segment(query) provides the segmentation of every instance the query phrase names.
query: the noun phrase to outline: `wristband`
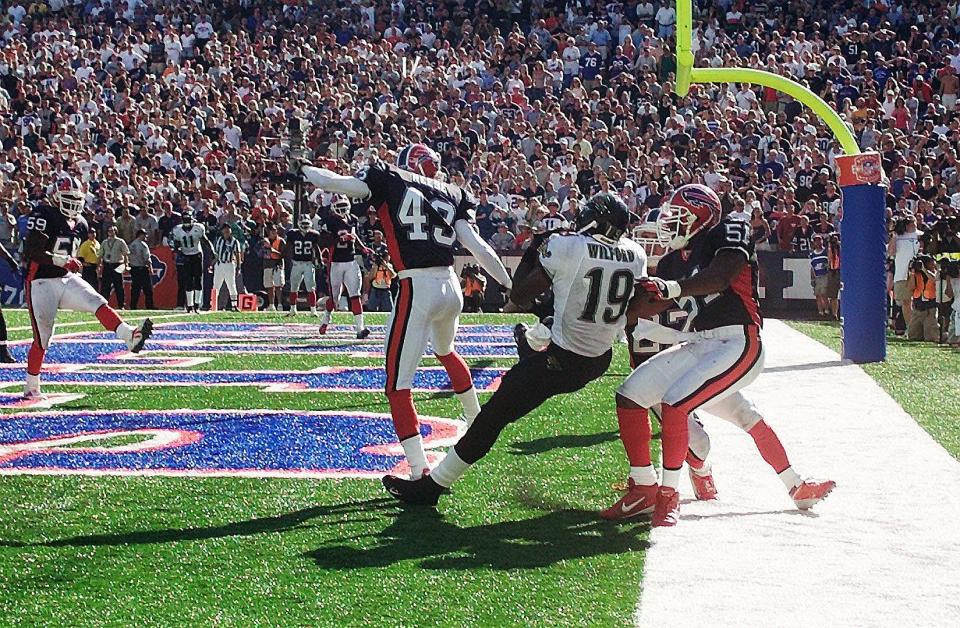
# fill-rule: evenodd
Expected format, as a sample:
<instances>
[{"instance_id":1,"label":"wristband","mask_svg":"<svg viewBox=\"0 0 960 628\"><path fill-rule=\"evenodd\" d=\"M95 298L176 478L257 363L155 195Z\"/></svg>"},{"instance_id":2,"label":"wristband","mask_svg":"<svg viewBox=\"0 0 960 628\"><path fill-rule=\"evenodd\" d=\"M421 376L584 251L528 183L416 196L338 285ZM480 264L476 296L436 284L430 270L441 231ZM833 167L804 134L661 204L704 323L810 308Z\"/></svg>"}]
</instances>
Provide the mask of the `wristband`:
<instances>
[{"instance_id":1,"label":"wristband","mask_svg":"<svg viewBox=\"0 0 960 628\"><path fill-rule=\"evenodd\" d=\"M668 280L663 282L663 285L666 291L664 296L668 299L675 299L681 296L682 291L680 286L678 282L674 280Z\"/></svg>"},{"instance_id":2,"label":"wristband","mask_svg":"<svg viewBox=\"0 0 960 628\"><path fill-rule=\"evenodd\" d=\"M70 257L66 255L57 253L51 254L52 263L57 266L63 267L70 261Z\"/></svg>"}]
</instances>

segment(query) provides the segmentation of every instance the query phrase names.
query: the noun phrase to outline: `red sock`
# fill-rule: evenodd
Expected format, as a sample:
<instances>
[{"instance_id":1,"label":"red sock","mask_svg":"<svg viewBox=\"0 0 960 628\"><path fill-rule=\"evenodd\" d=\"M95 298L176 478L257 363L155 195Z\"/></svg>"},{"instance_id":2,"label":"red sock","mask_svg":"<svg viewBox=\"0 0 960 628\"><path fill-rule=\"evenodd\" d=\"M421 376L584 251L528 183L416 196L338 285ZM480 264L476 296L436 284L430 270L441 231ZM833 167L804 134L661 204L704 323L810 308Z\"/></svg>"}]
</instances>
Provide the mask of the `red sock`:
<instances>
[{"instance_id":1,"label":"red sock","mask_svg":"<svg viewBox=\"0 0 960 628\"><path fill-rule=\"evenodd\" d=\"M349 297L349 306L351 311L355 316L363 313L361 301L359 297Z\"/></svg>"},{"instance_id":2,"label":"red sock","mask_svg":"<svg viewBox=\"0 0 960 628\"><path fill-rule=\"evenodd\" d=\"M289 302L291 306L295 306L297 304L298 300L298 293L292 291L289 295Z\"/></svg>"},{"instance_id":3,"label":"red sock","mask_svg":"<svg viewBox=\"0 0 960 628\"><path fill-rule=\"evenodd\" d=\"M778 474L785 470L791 466L784 448L781 442L775 433L765 422L761 420L748 432L753 439L762 457Z\"/></svg>"},{"instance_id":4,"label":"red sock","mask_svg":"<svg viewBox=\"0 0 960 628\"><path fill-rule=\"evenodd\" d=\"M451 381L454 391L458 394L469 390L473 385L472 378L468 366L459 354L455 351L443 356L435 355L447 373Z\"/></svg>"},{"instance_id":5,"label":"red sock","mask_svg":"<svg viewBox=\"0 0 960 628\"><path fill-rule=\"evenodd\" d=\"M617 407L617 415L621 440L625 449L631 467L651 466L650 442L652 432L648 412L645 408L625 408Z\"/></svg>"},{"instance_id":6,"label":"red sock","mask_svg":"<svg viewBox=\"0 0 960 628\"><path fill-rule=\"evenodd\" d=\"M309 308L313 308L316 306L317 298L315 291L309 291L307 294L307 301Z\"/></svg>"},{"instance_id":7,"label":"red sock","mask_svg":"<svg viewBox=\"0 0 960 628\"><path fill-rule=\"evenodd\" d=\"M687 413L673 406L665 403L661 405L663 466L666 469L679 469L683 465L688 449L689 438Z\"/></svg>"},{"instance_id":8,"label":"red sock","mask_svg":"<svg viewBox=\"0 0 960 628\"><path fill-rule=\"evenodd\" d=\"M28 351L27 358L27 372L31 375L39 375L41 371L45 351L38 342L34 341Z\"/></svg>"},{"instance_id":9,"label":"red sock","mask_svg":"<svg viewBox=\"0 0 960 628\"><path fill-rule=\"evenodd\" d=\"M694 469L697 470L703 469L705 465L705 461L700 459L694 454L692 450L688 449L686 457L686 461L689 466Z\"/></svg>"},{"instance_id":10,"label":"red sock","mask_svg":"<svg viewBox=\"0 0 960 628\"><path fill-rule=\"evenodd\" d=\"M419 434L419 423L417 413L413 403L411 390L406 389L386 393L391 410L393 421L398 438L401 442L406 439Z\"/></svg>"},{"instance_id":11,"label":"red sock","mask_svg":"<svg viewBox=\"0 0 960 628\"><path fill-rule=\"evenodd\" d=\"M327 312L333 312L335 308L335 301L333 296L330 296L327 300L325 304L325 308Z\"/></svg>"},{"instance_id":12,"label":"red sock","mask_svg":"<svg viewBox=\"0 0 960 628\"><path fill-rule=\"evenodd\" d=\"M121 325L122 321L118 314L111 308L107 305L103 305L96 311L95 315L104 328L110 331L115 331Z\"/></svg>"}]
</instances>

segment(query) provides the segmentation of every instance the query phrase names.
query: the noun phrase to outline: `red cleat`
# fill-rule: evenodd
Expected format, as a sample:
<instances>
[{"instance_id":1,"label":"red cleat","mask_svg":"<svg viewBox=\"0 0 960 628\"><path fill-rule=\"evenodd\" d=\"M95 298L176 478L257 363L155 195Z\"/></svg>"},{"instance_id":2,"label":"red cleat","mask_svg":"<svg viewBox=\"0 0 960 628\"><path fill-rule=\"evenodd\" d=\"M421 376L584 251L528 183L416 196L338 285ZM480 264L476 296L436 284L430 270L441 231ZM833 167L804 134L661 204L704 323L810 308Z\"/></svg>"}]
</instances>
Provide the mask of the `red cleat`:
<instances>
[{"instance_id":1,"label":"red cleat","mask_svg":"<svg viewBox=\"0 0 960 628\"><path fill-rule=\"evenodd\" d=\"M656 504L653 515L652 524L653 527L669 527L677 524L679 517L679 495L676 490L668 487L660 487L656 497Z\"/></svg>"},{"instance_id":2,"label":"red cleat","mask_svg":"<svg viewBox=\"0 0 960 628\"><path fill-rule=\"evenodd\" d=\"M831 480L820 481L807 479L789 492L798 509L803 510L808 510L828 496L837 484Z\"/></svg>"},{"instance_id":3,"label":"red cleat","mask_svg":"<svg viewBox=\"0 0 960 628\"><path fill-rule=\"evenodd\" d=\"M325 335L327 331L328 326L325 322L324 324L320 325L318 333L320 334L318 335Z\"/></svg>"},{"instance_id":4,"label":"red cleat","mask_svg":"<svg viewBox=\"0 0 960 628\"><path fill-rule=\"evenodd\" d=\"M638 485L631 477L628 481L628 489L625 495L612 506L600 512L601 517L608 520L622 520L653 512L655 505L658 485Z\"/></svg>"},{"instance_id":5,"label":"red cleat","mask_svg":"<svg viewBox=\"0 0 960 628\"><path fill-rule=\"evenodd\" d=\"M693 467L689 467L689 476L696 499L704 501L717 499L717 490L713 479L711 467L706 465L702 468L696 471Z\"/></svg>"}]
</instances>

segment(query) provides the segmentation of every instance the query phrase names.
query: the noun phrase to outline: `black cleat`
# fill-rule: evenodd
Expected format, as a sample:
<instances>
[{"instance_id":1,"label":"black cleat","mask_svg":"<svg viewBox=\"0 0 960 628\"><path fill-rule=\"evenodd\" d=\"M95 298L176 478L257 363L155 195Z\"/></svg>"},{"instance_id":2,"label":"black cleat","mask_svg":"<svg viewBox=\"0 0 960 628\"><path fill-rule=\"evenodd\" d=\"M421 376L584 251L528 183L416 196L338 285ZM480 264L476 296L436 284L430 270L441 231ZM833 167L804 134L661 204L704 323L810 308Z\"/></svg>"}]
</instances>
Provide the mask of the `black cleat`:
<instances>
[{"instance_id":1,"label":"black cleat","mask_svg":"<svg viewBox=\"0 0 960 628\"><path fill-rule=\"evenodd\" d=\"M7 349L3 349L0 353L0 363L15 363L16 359L11 355Z\"/></svg>"},{"instance_id":2,"label":"black cleat","mask_svg":"<svg viewBox=\"0 0 960 628\"><path fill-rule=\"evenodd\" d=\"M358 340L361 340L365 339L370 336L370 330L366 328L365 328L358 332L356 336Z\"/></svg>"},{"instance_id":3,"label":"black cleat","mask_svg":"<svg viewBox=\"0 0 960 628\"><path fill-rule=\"evenodd\" d=\"M135 329L131 338L128 342L128 348L130 352L135 354L140 352L143 348L146 342L152 334L152 321L147 317L139 327Z\"/></svg>"},{"instance_id":4,"label":"black cleat","mask_svg":"<svg viewBox=\"0 0 960 628\"><path fill-rule=\"evenodd\" d=\"M529 328L525 323L517 323L512 330L517 348L518 356L521 360L535 353L535 352L530 346L526 338L526 333Z\"/></svg>"},{"instance_id":5,"label":"black cleat","mask_svg":"<svg viewBox=\"0 0 960 628\"><path fill-rule=\"evenodd\" d=\"M417 480L409 480L386 474L382 479L382 484L391 495L400 501L410 504L436 507L440 496L447 491L427 475Z\"/></svg>"}]
</instances>

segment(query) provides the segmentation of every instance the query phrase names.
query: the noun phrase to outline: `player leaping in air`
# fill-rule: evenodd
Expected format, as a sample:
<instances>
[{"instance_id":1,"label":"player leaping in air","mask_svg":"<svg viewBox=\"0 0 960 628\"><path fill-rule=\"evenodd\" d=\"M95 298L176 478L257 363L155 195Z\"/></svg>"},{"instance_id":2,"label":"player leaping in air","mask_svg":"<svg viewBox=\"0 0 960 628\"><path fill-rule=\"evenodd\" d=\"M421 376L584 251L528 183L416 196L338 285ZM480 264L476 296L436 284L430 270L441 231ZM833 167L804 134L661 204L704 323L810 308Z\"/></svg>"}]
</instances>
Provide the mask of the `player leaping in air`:
<instances>
[{"instance_id":1,"label":"player leaping in air","mask_svg":"<svg viewBox=\"0 0 960 628\"><path fill-rule=\"evenodd\" d=\"M643 248L623 236L630 222L630 214L624 202L610 193L599 193L584 204L577 216L576 233L551 235L540 247L538 260L525 275L516 277L510 298L515 310L526 310L548 287L554 288L553 323L549 331L542 323L528 331L526 337L531 349L503 377L499 388L483 406L480 413L464 435L431 472L419 479L408 480L388 475L382 480L389 493L403 502L434 506L442 493L461 477L469 468L487 454L506 426L528 414L553 396L575 392L604 374L609 367L613 346L624 329L626 311L637 279L646 276L646 262Z\"/></svg>"},{"instance_id":2,"label":"player leaping in air","mask_svg":"<svg viewBox=\"0 0 960 628\"><path fill-rule=\"evenodd\" d=\"M688 415L698 408L721 401L751 383L762 372L764 357L760 331L762 323L757 292L758 268L749 223L728 217L723 219L720 200L712 190L698 183L679 187L665 203L658 218L658 236L670 251L658 264L658 276L641 282L628 310L628 325L673 307L677 298L690 297L690 324L694 337L650 358L634 370L618 390L616 398L620 434L630 462L628 491L617 503L602 513L605 518L627 518L653 510L653 526L675 526L679 516L679 499L677 491L681 470L688 451ZM659 404L661 409L663 466L662 485L658 486L650 455L651 431L648 410ZM828 493L832 486L824 484L821 489Z\"/></svg>"},{"instance_id":3,"label":"player leaping in air","mask_svg":"<svg viewBox=\"0 0 960 628\"><path fill-rule=\"evenodd\" d=\"M453 347L463 300L458 278L453 270L453 249L459 241L494 279L509 289L511 280L501 261L473 228L477 200L465 190L436 179L440 165L439 155L423 144L412 144L399 152L396 168L381 161L372 162L354 177L338 175L326 169L304 166L301 171L307 182L327 191L366 201L377 210L391 257L399 276L399 295L387 324L385 393L389 403L397 435L404 449L413 478L429 470L411 392L414 375L428 343L449 376L468 423L481 411L468 366Z\"/></svg>"},{"instance_id":4,"label":"player leaping in air","mask_svg":"<svg viewBox=\"0 0 960 628\"><path fill-rule=\"evenodd\" d=\"M77 274L82 270L82 264L75 256L78 246L87 237L88 225L80 214L85 201L83 191L78 181L72 177L63 176L58 179L51 198L57 207L44 203L38 205L27 219L27 235L24 247L24 258L26 266L25 293L33 334L33 342L27 354L27 373L24 397L41 399L40 374L44 355L50 341L59 309L63 309L94 313L105 329L112 331L125 342L131 352L138 353L152 333L152 322L146 318L138 328L124 322L101 295Z\"/></svg>"}]
</instances>

